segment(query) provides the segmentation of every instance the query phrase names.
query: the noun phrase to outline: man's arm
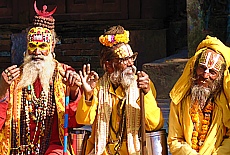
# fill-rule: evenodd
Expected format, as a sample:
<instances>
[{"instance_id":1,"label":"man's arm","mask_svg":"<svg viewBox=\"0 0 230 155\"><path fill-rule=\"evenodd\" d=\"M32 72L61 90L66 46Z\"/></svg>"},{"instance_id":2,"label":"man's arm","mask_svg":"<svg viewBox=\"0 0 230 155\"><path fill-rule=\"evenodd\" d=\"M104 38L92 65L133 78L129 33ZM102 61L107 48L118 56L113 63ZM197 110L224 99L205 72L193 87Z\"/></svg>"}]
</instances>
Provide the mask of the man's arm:
<instances>
[{"instance_id":1,"label":"man's arm","mask_svg":"<svg viewBox=\"0 0 230 155\"><path fill-rule=\"evenodd\" d=\"M152 82L150 80L150 91L145 95L144 96L145 115L146 130L151 131L156 130L154 131L161 129L163 127L164 121L161 109L158 107L157 102L155 98L156 94L155 88Z\"/></svg>"},{"instance_id":2,"label":"man's arm","mask_svg":"<svg viewBox=\"0 0 230 155\"><path fill-rule=\"evenodd\" d=\"M93 92L93 96L90 100L86 100L86 98L84 92L83 93L83 94L78 104L77 112L76 117L77 122L81 124L84 124L89 125L93 124L94 121L96 116L98 101L98 96L97 98L98 91L97 87L95 88L94 88Z\"/></svg>"},{"instance_id":3,"label":"man's arm","mask_svg":"<svg viewBox=\"0 0 230 155\"><path fill-rule=\"evenodd\" d=\"M7 111L9 98L9 95L8 90L7 92L3 98L0 98L0 130L1 130L5 122L6 118Z\"/></svg>"},{"instance_id":4,"label":"man's arm","mask_svg":"<svg viewBox=\"0 0 230 155\"><path fill-rule=\"evenodd\" d=\"M90 68L90 64L86 64L88 65L83 65L83 67L82 71L79 71L82 83L83 94L79 102L79 105L78 105L76 118L78 123L83 124L89 124L87 125L93 124L94 120L96 116L96 112L98 103L98 92L100 85L98 82L99 77L97 73L95 71L91 71Z\"/></svg>"},{"instance_id":5,"label":"man's arm","mask_svg":"<svg viewBox=\"0 0 230 155\"><path fill-rule=\"evenodd\" d=\"M1 73L0 82L0 98L4 98L11 84L14 80L20 76L20 68L17 67L17 65L13 65L11 66L6 69Z\"/></svg>"},{"instance_id":6,"label":"man's arm","mask_svg":"<svg viewBox=\"0 0 230 155\"><path fill-rule=\"evenodd\" d=\"M77 127L81 127L82 125L77 123L76 116L76 112L78 107L79 101L81 97L82 91L81 93L80 88L77 95L74 99L73 101L70 96L70 100L71 99L69 103L69 127L72 128Z\"/></svg>"},{"instance_id":7,"label":"man's arm","mask_svg":"<svg viewBox=\"0 0 230 155\"><path fill-rule=\"evenodd\" d=\"M75 117L78 104L79 101L81 97L82 92L81 92L79 84L81 83L81 81L80 77L72 67L65 64L61 63L61 65L63 69L64 70L60 71L61 76L63 77L66 84L70 89L70 93L69 96L70 100L69 105L69 120L68 118L69 123L69 127L79 127L83 125L77 124Z\"/></svg>"},{"instance_id":8,"label":"man's arm","mask_svg":"<svg viewBox=\"0 0 230 155\"><path fill-rule=\"evenodd\" d=\"M16 66L18 65L12 65L6 69L1 73L0 82L0 130L1 130L5 122L6 118L7 111L9 99L9 92L10 86L13 81L20 76L20 69Z\"/></svg>"}]
</instances>

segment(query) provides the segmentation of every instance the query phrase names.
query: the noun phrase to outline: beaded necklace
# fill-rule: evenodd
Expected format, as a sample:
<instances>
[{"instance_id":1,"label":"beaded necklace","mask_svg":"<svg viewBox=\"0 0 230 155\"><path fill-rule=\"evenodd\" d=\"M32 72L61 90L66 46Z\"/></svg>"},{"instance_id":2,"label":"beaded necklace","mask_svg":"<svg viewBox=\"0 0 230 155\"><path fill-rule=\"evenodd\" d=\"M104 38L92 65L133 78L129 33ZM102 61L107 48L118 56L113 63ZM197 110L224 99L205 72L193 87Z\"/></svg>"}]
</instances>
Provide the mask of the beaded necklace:
<instances>
[{"instance_id":1,"label":"beaded necklace","mask_svg":"<svg viewBox=\"0 0 230 155\"><path fill-rule=\"evenodd\" d=\"M18 125L14 123L13 122L12 141L12 145L11 154L30 154L43 155L47 149L50 140L53 117L55 111L56 105L54 101L53 88L53 83L49 88L48 97L42 89L42 91L39 98L36 97L33 85L29 85L27 88L23 88L22 91L21 103L22 103L21 109L20 120L20 136L16 136L15 130L14 130ZM35 130L33 137L30 136L30 121L33 120L36 125ZM54 79L56 75L56 68L52 79L54 82Z\"/></svg>"},{"instance_id":2,"label":"beaded necklace","mask_svg":"<svg viewBox=\"0 0 230 155\"><path fill-rule=\"evenodd\" d=\"M192 148L196 150L198 152L202 147L206 137L208 131L211 123L210 121L211 121L213 107L213 103L209 102L204 108L204 109L201 110L200 106L199 106L198 102L195 102L191 108L190 111L190 115L194 126L192 136ZM198 115L200 114L201 116Z\"/></svg>"},{"instance_id":3,"label":"beaded necklace","mask_svg":"<svg viewBox=\"0 0 230 155\"><path fill-rule=\"evenodd\" d=\"M109 125L111 129L109 130L109 140L106 146L106 147L108 151L108 153L112 155L112 152L111 152L108 144L115 143L116 143L116 144L114 148L115 154L113 155L120 155L119 151L122 145L123 139L124 141L124 136L126 125L126 116L125 105L122 106L122 108L121 108L121 104L122 104L126 101L124 100L120 100L118 104L117 105L117 113L120 118L121 118L121 122L120 122L118 130L116 131L112 124L112 114L111 112L110 118ZM112 131L116 136L117 140L113 140L111 135L111 131L112 129Z\"/></svg>"}]
</instances>

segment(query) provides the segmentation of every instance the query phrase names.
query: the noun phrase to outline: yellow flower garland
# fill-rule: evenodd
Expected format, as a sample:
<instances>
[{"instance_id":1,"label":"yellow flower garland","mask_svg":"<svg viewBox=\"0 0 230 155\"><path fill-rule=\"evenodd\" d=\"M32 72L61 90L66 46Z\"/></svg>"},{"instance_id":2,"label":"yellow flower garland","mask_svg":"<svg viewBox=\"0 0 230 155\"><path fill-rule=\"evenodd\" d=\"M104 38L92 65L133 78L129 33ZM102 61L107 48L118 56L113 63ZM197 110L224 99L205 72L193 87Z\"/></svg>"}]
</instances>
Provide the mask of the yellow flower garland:
<instances>
[{"instance_id":1,"label":"yellow flower garland","mask_svg":"<svg viewBox=\"0 0 230 155\"><path fill-rule=\"evenodd\" d=\"M194 103L190 110L190 114L192 121L194 125L194 130L192 134L192 138L191 140L192 144L192 148L198 152L201 148L206 137L207 133L208 132L211 118L211 114L213 109L213 104L209 102L203 110L204 116L203 120L200 121L198 109L199 110L200 108L197 102L195 103ZM201 124L201 131L199 128L200 122Z\"/></svg>"},{"instance_id":2,"label":"yellow flower garland","mask_svg":"<svg viewBox=\"0 0 230 155\"><path fill-rule=\"evenodd\" d=\"M100 43L105 46L112 47L112 46L117 44L120 43L128 43L129 41L129 31L124 30L124 33L123 34L109 35L101 35L99 38Z\"/></svg>"}]
</instances>

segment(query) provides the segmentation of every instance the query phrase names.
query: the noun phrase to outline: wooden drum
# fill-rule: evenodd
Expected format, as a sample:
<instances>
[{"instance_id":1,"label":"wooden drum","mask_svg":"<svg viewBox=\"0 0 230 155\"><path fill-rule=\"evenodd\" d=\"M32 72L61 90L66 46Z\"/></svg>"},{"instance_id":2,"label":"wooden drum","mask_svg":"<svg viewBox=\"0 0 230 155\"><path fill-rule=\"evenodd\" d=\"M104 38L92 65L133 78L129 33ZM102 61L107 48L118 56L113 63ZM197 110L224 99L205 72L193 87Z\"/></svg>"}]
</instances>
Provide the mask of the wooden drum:
<instances>
[{"instance_id":1,"label":"wooden drum","mask_svg":"<svg viewBox=\"0 0 230 155\"><path fill-rule=\"evenodd\" d=\"M88 139L91 134L91 128L87 126L84 126L80 128L74 128L69 131L70 135L70 139L71 145L73 149L73 152L75 152L70 154L80 155L85 155L85 150L86 144Z\"/></svg>"}]
</instances>

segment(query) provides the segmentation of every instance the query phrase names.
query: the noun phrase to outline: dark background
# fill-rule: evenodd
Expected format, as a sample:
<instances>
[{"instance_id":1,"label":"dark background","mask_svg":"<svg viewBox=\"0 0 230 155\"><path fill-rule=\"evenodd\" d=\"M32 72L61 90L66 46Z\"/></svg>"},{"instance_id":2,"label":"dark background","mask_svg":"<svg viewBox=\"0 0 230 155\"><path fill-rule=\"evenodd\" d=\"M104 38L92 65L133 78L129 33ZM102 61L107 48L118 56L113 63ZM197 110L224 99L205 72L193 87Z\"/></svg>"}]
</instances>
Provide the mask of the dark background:
<instances>
[{"instance_id":1,"label":"dark background","mask_svg":"<svg viewBox=\"0 0 230 155\"><path fill-rule=\"evenodd\" d=\"M100 49L98 38L108 27L120 24L126 29L130 31L130 41L133 51L138 51L139 55L137 61L138 70L142 68L142 64L156 60L167 56L176 53L178 48L179 49L187 46L186 41L186 4L184 1L164 0L80 0L37 0L37 8L42 11L42 7L45 3L48 7L48 11L53 10L55 6L57 6L57 10L54 15L56 21L56 25L55 29L60 40L60 41L56 47L56 58L61 62L63 62L73 66L77 70L81 68L82 64L87 63L91 63L91 65L97 72L102 73L101 66L100 68L98 53ZM23 32L29 27L30 27L35 13L33 6L34 0L0 0L0 69L3 69L7 67L12 63L16 63L21 55L20 51L24 48Z\"/></svg>"}]
</instances>

